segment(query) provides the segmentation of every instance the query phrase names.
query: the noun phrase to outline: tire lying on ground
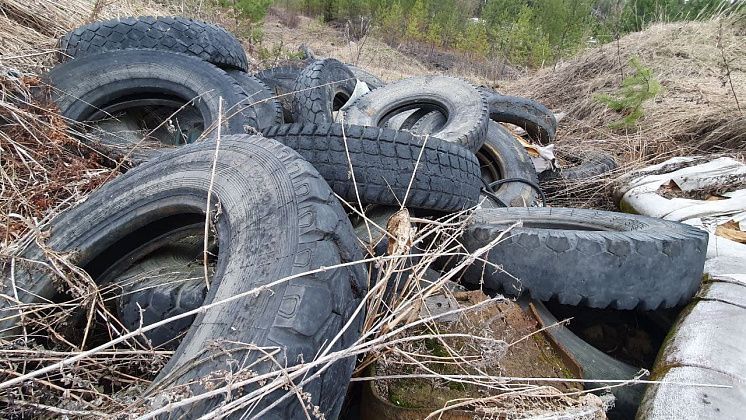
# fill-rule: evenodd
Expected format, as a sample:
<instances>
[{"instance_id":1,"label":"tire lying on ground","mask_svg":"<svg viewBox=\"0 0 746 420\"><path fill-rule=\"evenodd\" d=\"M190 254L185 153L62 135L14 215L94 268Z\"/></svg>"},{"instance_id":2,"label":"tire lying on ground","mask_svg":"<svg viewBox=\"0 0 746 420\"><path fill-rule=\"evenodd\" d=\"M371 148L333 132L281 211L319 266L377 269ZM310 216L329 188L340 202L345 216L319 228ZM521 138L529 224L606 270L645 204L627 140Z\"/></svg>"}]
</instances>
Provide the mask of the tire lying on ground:
<instances>
[{"instance_id":1,"label":"tire lying on ground","mask_svg":"<svg viewBox=\"0 0 746 420\"><path fill-rule=\"evenodd\" d=\"M282 106L284 117L284 123L290 123L295 122L292 111L293 88L298 77L308 63L304 60L293 64L265 69L254 75L268 86Z\"/></svg>"},{"instance_id":2,"label":"tire lying on ground","mask_svg":"<svg viewBox=\"0 0 746 420\"><path fill-rule=\"evenodd\" d=\"M560 303L574 305L583 304L591 307L652 310L661 307L672 307L685 302L695 294L701 281L708 238L707 233L688 225L635 215L583 209L549 208L506 208L477 210L470 225L465 230L462 241L469 251L474 252L505 233L504 239L483 256L492 264L477 262L467 269L467 281L478 284L481 280L487 288L503 290L512 296L526 290L537 300L547 300L556 297Z\"/></svg>"},{"instance_id":3,"label":"tire lying on ground","mask_svg":"<svg viewBox=\"0 0 746 420\"><path fill-rule=\"evenodd\" d=\"M225 29L207 22L179 17L131 17L95 22L79 27L63 36L59 42L60 51L58 55L60 62L108 51L128 49L151 49L181 53L194 56L223 68L232 68L246 71L248 67L248 59L240 42Z\"/></svg>"},{"instance_id":4,"label":"tire lying on ground","mask_svg":"<svg viewBox=\"0 0 746 420\"><path fill-rule=\"evenodd\" d=\"M262 136L223 136L212 177L216 143L210 140L167 153L107 183L77 207L53 219L46 243L47 248L70 255L70 262L83 268L95 279L119 257L169 231L204 221L207 197L211 191L215 231L219 251L213 279L205 304L234 299L201 311L169 361L144 396L156 405L164 389L184 384L191 396L225 384L225 369L238 359L250 366L253 374L265 373L282 366L311 361L328 345L332 352L351 345L359 336L363 317L356 317L346 331L341 331L365 293L366 270L359 264L335 267L362 258L351 226L340 204L316 170L292 150ZM314 379L312 370L302 390L327 418L337 418L355 362L354 356L336 361ZM53 274L38 263L14 267L19 302L32 303L54 298L57 286ZM278 403L263 418L302 418L305 410L293 393L280 402L286 391L279 390L264 396L252 413L256 415L271 404ZM21 333L11 285L3 282L0 301L0 334L8 340ZM200 416L224 405L225 393L182 407L168 407L168 416ZM31 261L43 261L44 250L33 243L20 254ZM253 343L262 348L278 348L270 362L247 346L230 343ZM254 389L249 385L233 395L244 395ZM255 294L239 295L259 287L268 288ZM323 266L328 269L316 273L302 274ZM272 283L292 275L292 281ZM305 378L294 378L295 387Z\"/></svg>"},{"instance_id":5,"label":"tire lying on ground","mask_svg":"<svg viewBox=\"0 0 746 420\"><path fill-rule=\"evenodd\" d=\"M363 204L404 205L408 207L447 211L461 210L476 204L481 186L478 162L472 153L457 145L435 138L423 139L406 132L373 127L345 126L338 124L293 124L272 127L262 132L265 136L276 140L298 152L318 170L336 193L349 202L358 203L358 196ZM357 190L350 172L351 168L357 184Z\"/></svg>"},{"instance_id":6,"label":"tire lying on ground","mask_svg":"<svg viewBox=\"0 0 746 420\"><path fill-rule=\"evenodd\" d=\"M334 112L339 110L351 97L355 89L356 81L354 74L342 63L335 59L316 60L308 65L299 75L293 88L293 114L296 122L320 124L334 122Z\"/></svg>"},{"instance_id":7,"label":"tire lying on ground","mask_svg":"<svg viewBox=\"0 0 746 420\"><path fill-rule=\"evenodd\" d=\"M239 83L247 96L247 106L251 107L255 110L256 118L256 129L260 130L275 125L284 124L284 116L282 106L268 86L259 79L240 70L229 70L226 72Z\"/></svg>"},{"instance_id":8,"label":"tire lying on ground","mask_svg":"<svg viewBox=\"0 0 746 420\"><path fill-rule=\"evenodd\" d=\"M108 52L87 56L56 66L42 78L51 88L51 98L57 105L63 117L89 125L96 121L129 116L143 116L137 120L141 123L155 115L161 115L143 129L148 130L159 128L169 132L169 127L189 126L190 130L200 132L213 127L218 119L220 98L222 98L224 114L223 134L243 134L248 126L257 127L256 109L246 104L247 96L242 87L231 77L222 70L211 64L194 57L176 53L152 50L125 50ZM127 138L108 138L108 146L121 146L127 149L135 145ZM187 139L177 139L176 145L185 143ZM169 144L164 138L158 137L161 142Z\"/></svg>"},{"instance_id":9,"label":"tire lying on ground","mask_svg":"<svg viewBox=\"0 0 746 420\"><path fill-rule=\"evenodd\" d=\"M611 171L617 167L616 161L612 156L602 152L596 151L592 151L585 154L569 160L577 165L555 170L550 170L544 171L539 174L539 178L542 182L559 181L559 180L572 181L580 180L602 175L607 172Z\"/></svg>"},{"instance_id":10,"label":"tire lying on ground","mask_svg":"<svg viewBox=\"0 0 746 420\"><path fill-rule=\"evenodd\" d=\"M532 139L544 145L554 142L557 125L557 123L553 113L543 105L537 102L527 98L502 95L487 89L480 89L485 96L489 107L490 118L494 121L513 124L524 129Z\"/></svg>"},{"instance_id":11,"label":"tire lying on ground","mask_svg":"<svg viewBox=\"0 0 746 420\"><path fill-rule=\"evenodd\" d=\"M485 142L475 154L480 163L481 177L486 185L502 179L512 179L525 180L538 185L538 178L533 164L528 154L522 146L501 124L490 121ZM509 206L510 207L527 207L536 204L537 194L534 188L525 183L516 181L499 185L492 195L483 194L480 200L482 207L488 208ZM423 117L412 126L410 131L418 135L429 134L437 131L446 121L445 116L436 110Z\"/></svg>"},{"instance_id":12,"label":"tire lying on ground","mask_svg":"<svg viewBox=\"0 0 746 420\"><path fill-rule=\"evenodd\" d=\"M423 112L439 111L448 118L446 123L432 135L446 141L458 144L472 151L478 150L484 142L489 116L486 102L482 94L472 85L461 79L445 76L427 76L400 80L369 92L356 100L345 112L345 123L356 125L376 127L385 127L389 120L396 115L416 108Z\"/></svg>"}]
</instances>

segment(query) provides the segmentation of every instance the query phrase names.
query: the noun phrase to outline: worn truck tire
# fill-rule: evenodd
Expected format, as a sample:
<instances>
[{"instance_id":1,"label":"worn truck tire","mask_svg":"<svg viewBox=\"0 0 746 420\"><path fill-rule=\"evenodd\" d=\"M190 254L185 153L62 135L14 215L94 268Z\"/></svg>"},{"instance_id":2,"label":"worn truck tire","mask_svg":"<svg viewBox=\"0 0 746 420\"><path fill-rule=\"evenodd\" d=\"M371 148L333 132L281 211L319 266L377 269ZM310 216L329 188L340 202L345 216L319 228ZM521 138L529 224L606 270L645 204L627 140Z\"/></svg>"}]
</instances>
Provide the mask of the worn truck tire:
<instances>
[{"instance_id":1,"label":"worn truck tire","mask_svg":"<svg viewBox=\"0 0 746 420\"><path fill-rule=\"evenodd\" d=\"M307 64L305 60L294 64L264 69L254 75L268 86L282 106L285 123L291 123L295 122L292 111L293 89L296 81L300 73Z\"/></svg>"},{"instance_id":2,"label":"worn truck tire","mask_svg":"<svg viewBox=\"0 0 746 420\"><path fill-rule=\"evenodd\" d=\"M571 160L578 165L556 170L548 170L539 174L539 179L543 182L558 181L562 180L567 181L572 181L581 180L602 175L617 168L617 163L612 156L602 152L593 151Z\"/></svg>"},{"instance_id":3,"label":"worn truck tire","mask_svg":"<svg viewBox=\"0 0 746 420\"><path fill-rule=\"evenodd\" d=\"M447 121L433 136L465 147L473 152L479 149L485 141L489 116L486 101L482 94L471 84L461 79L445 76L428 76L403 79L374 90L358 98L345 112L345 123L364 126L384 127L393 116L418 107L422 112L438 111L447 116Z\"/></svg>"},{"instance_id":4,"label":"worn truck tire","mask_svg":"<svg viewBox=\"0 0 746 420\"><path fill-rule=\"evenodd\" d=\"M234 110L235 114L223 123L223 134L238 134L246 132L246 126L257 126L256 108L247 105L248 98L240 84L222 70L211 64L194 57L182 54L155 50L122 50L90 55L55 66L50 72L43 76L43 81L52 87L51 98L57 105L63 117L77 122L86 123L106 118L119 112L165 104L176 111L182 106L192 103L188 108L201 115L204 130L212 126L218 121L220 97L223 102L223 110ZM112 146L134 146L125 139L121 140L126 143Z\"/></svg>"},{"instance_id":5,"label":"worn truck tire","mask_svg":"<svg viewBox=\"0 0 746 420\"><path fill-rule=\"evenodd\" d=\"M556 297L560 303L572 305L581 304L598 308L638 309L648 310L679 305L689 300L696 292L701 282L708 239L707 233L691 226L648 217L594 210L559 208L502 208L477 210L471 223L465 231L462 240L467 249L472 252L488 244L504 232L506 237L483 256L490 262L502 266L502 271L481 261L474 264L467 270L469 282L483 281L485 287L502 290L513 296L527 290L534 299L547 300Z\"/></svg>"},{"instance_id":6,"label":"worn truck tire","mask_svg":"<svg viewBox=\"0 0 746 420\"><path fill-rule=\"evenodd\" d=\"M543 105L536 101L527 98L502 95L490 90L482 88L481 90L485 95L489 108L490 118L494 121L513 124L524 129L532 139L543 145L549 144L554 141L556 133L557 123L553 113Z\"/></svg>"},{"instance_id":7,"label":"worn truck tire","mask_svg":"<svg viewBox=\"0 0 746 420\"><path fill-rule=\"evenodd\" d=\"M376 76L369 72L355 65L349 64L345 64L354 75L356 79L365 82L370 90L376 89L385 85L386 83Z\"/></svg>"},{"instance_id":8,"label":"worn truck tire","mask_svg":"<svg viewBox=\"0 0 746 420\"><path fill-rule=\"evenodd\" d=\"M60 50L58 54L60 62L108 51L128 49L151 49L181 53L194 56L223 68L233 68L246 71L248 67L248 59L240 42L226 30L218 26L203 21L178 17L147 17L129 17L96 22L81 26L63 36L59 41Z\"/></svg>"},{"instance_id":9,"label":"worn truck tire","mask_svg":"<svg viewBox=\"0 0 746 420\"><path fill-rule=\"evenodd\" d=\"M354 74L342 63L335 59L316 60L307 66L299 75L293 89L293 114L296 122L303 123L322 124L334 122L334 111L338 111L351 97L355 89L356 81Z\"/></svg>"},{"instance_id":10,"label":"worn truck tire","mask_svg":"<svg viewBox=\"0 0 746 420\"><path fill-rule=\"evenodd\" d=\"M405 132L373 127L345 126L338 124L293 124L273 127L262 132L267 137L272 138L297 151L315 167L327 181L334 191L347 201L358 203L357 194L350 172L351 165L357 184L357 192L363 204L378 204L398 206L406 199L405 206L410 207L446 211L460 210L475 205L478 198L481 184L478 163L472 153L457 145L434 138L422 139ZM421 150L423 154L417 164Z\"/></svg>"},{"instance_id":11,"label":"worn truck tire","mask_svg":"<svg viewBox=\"0 0 746 420\"><path fill-rule=\"evenodd\" d=\"M268 86L259 79L240 70L229 70L226 72L240 84L247 96L247 106L252 107L255 111L257 123L255 128L258 130L285 123L282 106Z\"/></svg>"},{"instance_id":12,"label":"worn truck tire","mask_svg":"<svg viewBox=\"0 0 746 420\"><path fill-rule=\"evenodd\" d=\"M480 164L482 180L487 184L503 179L524 179L535 184L539 182L534 166L528 154L522 146L501 124L490 121L485 143L475 154ZM493 193L500 203L495 202L492 196L483 195L480 199L482 207L486 208L503 207L502 203L510 207L526 207L536 205L537 193L531 186L520 182L511 182L500 185ZM418 135L429 134L438 130L446 121L442 113L434 111L426 115L412 126L410 131Z\"/></svg>"},{"instance_id":13,"label":"worn truck tire","mask_svg":"<svg viewBox=\"0 0 746 420\"><path fill-rule=\"evenodd\" d=\"M359 336L363 317L351 318L365 291L366 270L360 264L340 265L361 259L355 236L343 208L319 173L294 151L274 141L258 136L223 136L217 156L214 141L206 141L163 154L157 161L150 161L104 185L81 204L53 219L45 247L71 256L70 262L85 269L95 279L120 255L171 230L204 221L207 197L211 192L219 252L212 284L205 298L206 303L235 299L201 311L171 358L143 397L157 406L159 393L174 386L185 385L192 396L225 383L224 369L238 359L250 366L253 374L276 371L276 364L261 358L265 354L238 343L253 343L262 348L276 347L281 350L272 356L280 367L314 359L328 345L333 352L351 345ZM310 400L328 418L337 418L355 362L354 355L331 364L302 387ZM57 291L53 274L37 264L14 267L20 302L30 303L53 299ZM20 333L18 312L7 281L0 286L0 334L7 340ZM204 415L226 403L225 393L168 412L171 417ZM262 418L301 418L306 411L292 393ZM280 389L265 396L255 409L255 414L287 394ZM44 261L44 250L32 244L20 254L34 261ZM290 276L297 276L289 282L279 282L265 290L239 299L235 296ZM256 388L249 386L233 396L242 395ZM309 274L322 266L328 269ZM193 363L206 357L207 363ZM340 331L349 320L350 328ZM218 176L212 177L213 165Z\"/></svg>"}]
</instances>

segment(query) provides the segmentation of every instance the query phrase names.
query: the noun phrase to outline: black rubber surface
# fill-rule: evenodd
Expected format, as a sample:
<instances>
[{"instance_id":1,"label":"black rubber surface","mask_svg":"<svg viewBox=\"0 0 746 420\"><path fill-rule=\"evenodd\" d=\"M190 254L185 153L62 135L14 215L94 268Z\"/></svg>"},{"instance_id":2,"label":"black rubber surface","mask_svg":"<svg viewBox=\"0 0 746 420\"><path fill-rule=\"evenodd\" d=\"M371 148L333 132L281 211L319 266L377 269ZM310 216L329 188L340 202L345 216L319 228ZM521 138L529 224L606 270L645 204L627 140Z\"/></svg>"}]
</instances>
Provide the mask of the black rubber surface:
<instances>
[{"instance_id":1,"label":"black rubber surface","mask_svg":"<svg viewBox=\"0 0 746 420\"><path fill-rule=\"evenodd\" d=\"M488 244L516 222L522 222L507 232L503 240L486 253L485 259L502 267L504 271L478 261L467 270L467 281L478 284L482 280L486 288L499 289L514 295L528 290L534 299L547 300L556 297L560 303L574 305L582 304L590 307L651 310L660 307L672 307L686 302L695 294L701 282L708 238L708 233L688 225L641 216L584 209L550 208L504 208L477 210L471 224L464 233L462 242L472 252Z\"/></svg>"},{"instance_id":2,"label":"black rubber surface","mask_svg":"<svg viewBox=\"0 0 746 420\"><path fill-rule=\"evenodd\" d=\"M252 107L256 116L257 122L257 130L284 123L283 111L282 106L268 86L259 79L240 70L229 70L226 72L239 83L248 97L246 102L248 106Z\"/></svg>"},{"instance_id":3,"label":"black rubber surface","mask_svg":"<svg viewBox=\"0 0 746 420\"><path fill-rule=\"evenodd\" d=\"M202 119L202 125L207 129L218 121L219 99L223 101L224 119L222 133L227 134L245 133L247 126L257 126L255 108L246 106L248 98L242 87L224 71L209 63L188 55L154 50L122 50L90 55L58 65L43 77L43 81L53 87L51 94L63 117L80 122L92 121L111 117L122 110L146 107L140 101L150 101L169 100L178 106L193 102L190 106ZM121 138L122 145L131 146L132 139Z\"/></svg>"},{"instance_id":4,"label":"black rubber surface","mask_svg":"<svg viewBox=\"0 0 746 420\"><path fill-rule=\"evenodd\" d=\"M417 109L424 114L436 110L447 116L447 122L433 135L444 140L458 144L472 151L478 150L485 140L489 115L486 101L482 93L469 83L461 79L445 76L427 76L405 79L395 82L374 90L358 98L345 112L345 123L356 125L376 127L385 127L391 118L408 110Z\"/></svg>"},{"instance_id":5,"label":"black rubber surface","mask_svg":"<svg viewBox=\"0 0 746 420\"><path fill-rule=\"evenodd\" d=\"M122 323L132 332L139 327L141 322L144 327L169 317L184 313L199 307L203 304L207 291L203 265L196 259L200 252L199 248L192 250L166 247L133 264L127 271L114 280L122 289L122 296L118 299L117 312ZM180 319L152 330L145 334L154 347L164 346L174 350L178 344L178 338L187 330L194 320L193 316Z\"/></svg>"},{"instance_id":6,"label":"black rubber surface","mask_svg":"<svg viewBox=\"0 0 746 420\"><path fill-rule=\"evenodd\" d=\"M244 49L238 40L223 28L206 22L180 17L129 17L96 22L79 27L63 36L59 42L60 51L58 55L61 62L107 51L135 48L153 49L171 52L177 52L198 57L220 67L248 70L248 61Z\"/></svg>"},{"instance_id":7,"label":"black rubber surface","mask_svg":"<svg viewBox=\"0 0 746 420\"><path fill-rule=\"evenodd\" d=\"M553 113L543 105L536 101L527 98L502 95L490 90L484 88L480 89L485 96L489 107L490 118L494 121L513 124L525 129L529 136L535 141L541 144L545 145L554 141L556 133L557 123Z\"/></svg>"},{"instance_id":8,"label":"black rubber surface","mask_svg":"<svg viewBox=\"0 0 746 420\"><path fill-rule=\"evenodd\" d=\"M321 124L334 122L333 112L337 110L349 100L355 88L356 82L354 74L342 63L335 59L325 59L312 62L299 74L293 89L293 114L296 122L305 123Z\"/></svg>"},{"instance_id":9,"label":"black rubber surface","mask_svg":"<svg viewBox=\"0 0 746 420\"><path fill-rule=\"evenodd\" d=\"M267 85L274 94L276 98L282 105L285 123L290 123L295 122L292 111L293 88L298 77L307 64L305 61L294 62L295 65L288 65L270 68L258 72L255 76Z\"/></svg>"},{"instance_id":10,"label":"black rubber surface","mask_svg":"<svg viewBox=\"0 0 746 420\"><path fill-rule=\"evenodd\" d=\"M490 120L485 144L475 153L480 165L481 177L488 184L501 179L523 179L538 184L538 178L533 164L528 154L521 144L500 124ZM501 184L493 193L501 203L513 207L526 207L535 205L537 200L537 193L532 187L524 183L516 182ZM410 131L418 135L429 134L438 130L446 121L445 116L438 111L433 111L423 117L412 126ZM504 207L492 199L484 195L479 199L483 208Z\"/></svg>"},{"instance_id":11,"label":"black rubber surface","mask_svg":"<svg viewBox=\"0 0 746 420\"><path fill-rule=\"evenodd\" d=\"M540 180L544 182L548 181L561 180L571 181L589 178L601 175L614 169L617 167L616 161L612 156L602 152L596 151L591 151L584 155L569 160L574 161L577 165L552 171L550 170L542 172L539 176Z\"/></svg>"},{"instance_id":12,"label":"black rubber surface","mask_svg":"<svg viewBox=\"0 0 746 420\"><path fill-rule=\"evenodd\" d=\"M431 137L426 140L405 132L372 127L344 126L337 124L293 124L273 127L263 132L265 136L275 139L297 151L317 169L336 193L346 200L357 204L355 189L350 172L350 162L354 172L360 199L363 204L381 204L399 206L406 196L406 206L410 207L448 211L459 210L476 204L481 184L478 163L474 155L460 146ZM424 150L415 172L415 165L424 145ZM413 172L414 176L408 196L406 194ZM349 152L349 162L345 148L345 138Z\"/></svg>"},{"instance_id":13,"label":"black rubber surface","mask_svg":"<svg viewBox=\"0 0 746 420\"><path fill-rule=\"evenodd\" d=\"M503 179L517 178L528 180L538 185L538 178L532 161L525 149L507 130L498 123L490 121L486 141L476 154L480 164L482 179L488 183ZM510 182L498 186L494 193L500 201L511 207L528 207L536 205L538 196L537 192L530 186L524 183L516 182ZM488 198L480 200L484 208L498 207L497 203Z\"/></svg>"},{"instance_id":14,"label":"black rubber surface","mask_svg":"<svg viewBox=\"0 0 746 420\"><path fill-rule=\"evenodd\" d=\"M210 190L215 148L213 140L186 146L144 164L104 185L77 207L53 219L46 244L50 249L73 256L70 262L84 268L95 278L120 256L166 231L205 219L206 197L212 190L219 252L213 282L204 302L217 302L292 275L299 275L291 281L278 283L268 290L207 309L201 313L146 395L156 401L164 388L186 383L192 396L224 382L225 370L239 360L258 374L276 369L274 362L258 360L264 354L237 343L253 343L263 348L280 348L273 356L280 367L314 359L350 318L365 291L366 270L359 264L328 269L314 274L302 274L321 267L331 267L362 258L354 232L338 200L316 170L292 150L270 139L244 135L223 137L215 166L217 175ZM337 418L355 362L353 357L333 363L328 369L302 387L326 418ZM29 303L54 298L56 291L54 276L39 265L16 266L15 278L20 301ZM9 282L0 284L0 334L7 339L17 332L18 314ZM168 413L176 417L193 417L224 407L225 393ZM305 414L295 394L290 396L261 418L301 418ZM348 346L358 338L363 317L357 317L331 348L332 352ZM286 395L286 391L279 390L263 397L254 414ZM32 245L21 254L33 260L43 260L44 251ZM253 390L249 387L231 394L235 398ZM295 378L296 387L303 378Z\"/></svg>"}]
</instances>

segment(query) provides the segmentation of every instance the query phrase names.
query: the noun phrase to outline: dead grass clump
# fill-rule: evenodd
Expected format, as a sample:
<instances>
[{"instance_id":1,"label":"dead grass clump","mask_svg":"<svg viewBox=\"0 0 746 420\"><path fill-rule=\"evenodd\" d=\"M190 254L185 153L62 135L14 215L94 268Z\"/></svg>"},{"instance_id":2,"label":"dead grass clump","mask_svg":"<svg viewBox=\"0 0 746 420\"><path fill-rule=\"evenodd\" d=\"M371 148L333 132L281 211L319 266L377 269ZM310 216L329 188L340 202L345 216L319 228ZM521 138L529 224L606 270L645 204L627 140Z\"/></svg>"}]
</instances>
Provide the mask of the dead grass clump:
<instances>
[{"instance_id":1,"label":"dead grass clump","mask_svg":"<svg viewBox=\"0 0 746 420\"><path fill-rule=\"evenodd\" d=\"M0 186L0 213L3 220L0 224L0 243L6 246L22 236L33 226L48 218L62 207L76 203L111 175L111 170L103 166L98 155L82 154L80 142L68 133L67 124L52 107L37 103L32 98L31 89L39 86L39 79L32 77L14 77L6 74L0 78Z\"/></svg>"},{"instance_id":2,"label":"dead grass clump","mask_svg":"<svg viewBox=\"0 0 746 420\"><path fill-rule=\"evenodd\" d=\"M13 0L3 0L0 4L0 65L17 69L22 71L38 73L52 66L56 61L55 55L57 39L66 32L90 21L123 17L150 15L155 16L169 14L170 8L148 0L126 0L122 1L102 0L31 0L27 1Z\"/></svg>"},{"instance_id":3,"label":"dead grass clump","mask_svg":"<svg viewBox=\"0 0 746 420\"><path fill-rule=\"evenodd\" d=\"M561 122L556 148L559 153L573 154L594 149L614 154L625 171L678 155L741 152L746 148L746 32L741 21L724 18L708 21L656 24L641 32L630 34L617 41L593 49L571 60L541 71L536 75L506 84L508 92L534 98L555 110L567 112L569 116ZM644 66L651 69L655 77L663 85L663 91L654 99L644 103L644 115L635 128L614 130L607 126L620 118L620 114L610 109L594 98L597 94L614 92L631 72L629 61L636 56ZM603 204L586 196L578 196L576 204L593 206ZM576 185L570 187L592 191L600 185L596 179L591 189ZM603 182L608 183L610 175Z\"/></svg>"},{"instance_id":4,"label":"dead grass clump","mask_svg":"<svg viewBox=\"0 0 746 420\"><path fill-rule=\"evenodd\" d=\"M14 68L23 71L33 71L41 67L45 67L50 66L53 62L53 53L55 49L55 41L51 38L38 32L32 28L23 26L8 18L0 15L0 66L5 66Z\"/></svg>"},{"instance_id":5,"label":"dead grass clump","mask_svg":"<svg viewBox=\"0 0 746 420\"><path fill-rule=\"evenodd\" d=\"M20 24L26 27L34 29L45 36L54 37L60 36L73 27L83 22L90 17L94 2L83 0L50 1L46 0L4 0L1 6L3 14Z\"/></svg>"}]
</instances>

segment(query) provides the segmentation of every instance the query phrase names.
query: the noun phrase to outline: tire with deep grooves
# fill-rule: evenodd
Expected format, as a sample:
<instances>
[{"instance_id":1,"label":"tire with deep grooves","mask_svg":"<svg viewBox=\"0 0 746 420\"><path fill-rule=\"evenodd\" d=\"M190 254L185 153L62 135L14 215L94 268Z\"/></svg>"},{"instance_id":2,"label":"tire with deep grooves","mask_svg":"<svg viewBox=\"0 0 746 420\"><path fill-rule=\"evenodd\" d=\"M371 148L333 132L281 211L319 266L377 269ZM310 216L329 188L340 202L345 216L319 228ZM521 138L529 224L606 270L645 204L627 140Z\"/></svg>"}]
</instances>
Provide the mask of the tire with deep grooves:
<instances>
[{"instance_id":1,"label":"tire with deep grooves","mask_svg":"<svg viewBox=\"0 0 746 420\"><path fill-rule=\"evenodd\" d=\"M432 137L426 140L406 132L373 127L345 126L338 124L294 124L274 127L264 130L263 134L293 148L318 169L336 193L346 200L358 203L345 148L346 143L355 177L360 200L365 204L380 204L398 206L406 198L406 206L410 207L446 211L460 210L476 204L481 186L478 163L473 153L457 145ZM407 196L407 191L416 165L417 169ZM417 161L422 149L419 165Z\"/></svg>"},{"instance_id":2,"label":"tire with deep grooves","mask_svg":"<svg viewBox=\"0 0 746 420\"><path fill-rule=\"evenodd\" d=\"M83 122L88 121L101 109L120 100L125 100L133 95L158 97L171 96L184 103L191 101L202 117L205 129L218 121L219 103L221 97L224 110L232 109L237 111L223 124L223 134L238 134L246 132L245 126L257 126L255 108L246 106L247 96L243 89L235 80L222 70L209 63L188 55L154 50L123 50L90 55L58 65L42 77L43 81L54 88L51 93L52 99L58 107L62 116L73 121Z\"/></svg>"},{"instance_id":3,"label":"tire with deep grooves","mask_svg":"<svg viewBox=\"0 0 746 420\"><path fill-rule=\"evenodd\" d=\"M362 258L352 227L338 200L318 172L295 152L277 142L258 136L223 136L217 156L214 141L191 144L146 163L104 185L78 206L52 220L45 247L70 256L70 263L84 268L94 279L108 267L110 261L140 243L148 242L164 228L171 228L176 221L204 220L207 196L211 191L219 253L213 281L204 302L222 301L292 275L299 276L288 282L279 282L269 289L207 309L198 315L179 347L146 393L145 400L155 403L163 390L183 383L193 396L204 392L212 385L220 387L225 381L224 369L238 359L250 366L254 374L276 369L275 363L259 360L260 354L239 342L281 349L272 356L281 367L311 360L341 331L365 293L366 273L361 264L339 265ZM355 362L355 356L335 362L301 389L327 418L337 418ZM29 303L53 298L56 292L54 275L39 264L14 267L19 301ZM0 333L6 340L19 333L18 310L13 300L0 297ZM225 404L225 393L169 412L170 417L199 416ZM304 411L294 394L289 396L262 418L301 418ZM359 337L363 317L357 317L330 350L335 351L350 345ZM45 250L32 243L20 255L34 261L44 261ZM282 389L265 396L255 410L255 414L287 393ZM0 284L0 296L14 296L9 283ZM322 267L330 268L314 274L302 274ZM252 387L231 395L245 395ZM208 363L192 363L202 359Z\"/></svg>"},{"instance_id":4,"label":"tire with deep grooves","mask_svg":"<svg viewBox=\"0 0 746 420\"><path fill-rule=\"evenodd\" d=\"M708 238L706 232L687 225L641 216L584 209L550 208L504 208L477 210L469 227L465 230L462 240L467 249L472 252L486 245L510 228L502 241L486 253L486 260L503 267L498 271L493 265L477 262L468 269L468 281L476 283L483 281L485 287L503 290L510 295L528 291L534 299L547 300L556 297L560 303L573 305L584 304L590 307L628 309L640 308L646 310L679 305L692 297L697 290L701 281ZM512 226L519 221L522 225Z\"/></svg>"},{"instance_id":5,"label":"tire with deep grooves","mask_svg":"<svg viewBox=\"0 0 746 420\"><path fill-rule=\"evenodd\" d=\"M351 97L356 85L355 75L342 63L335 59L316 60L307 66L299 75L293 89L293 114L296 122L305 123L321 124L334 122L333 112L338 110Z\"/></svg>"},{"instance_id":6,"label":"tire with deep grooves","mask_svg":"<svg viewBox=\"0 0 746 420\"><path fill-rule=\"evenodd\" d=\"M200 253L174 247L165 247L134 264L112 282L121 293L117 300L117 314L125 327L132 331L138 328L141 323L146 326L170 317L198 308L204 301L207 292L203 266L194 258ZM145 333L152 346L166 346L165 348L173 350L178 344L177 338L187 330L194 320L194 316L180 319Z\"/></svg>"},{"instance_id":7,"label":"tire with deep grooves","mask_svg":"<svg viewBox=\"0 0 746 420\"><path fill-rule=\"evenodd\" d=\"M58 55L60 62L108 51L136 48L153 49L171 52L178 52L198 57L220 67L248 70L248 59L240 42L223 28L203 21L178 17L146 17L131 17L95 22L79 27L63 36L59 41L60 51Z\"/></svg>"},{"instance_id":8,"label":"tire with deep grooves","mask_svg":"<svg viewBox=\"0 0 746 420\"><path fill-rule=\"evenodd\" d=\"M481 91L486 97L489 108L490 118L494 121L513 124L525 129L530 137L541 144L545 145L554 141L556 133L557 123L553 113L543 105L536 101L527 98L503 95L487 89L482 88Z\"/></svg>"},{"instance_id":9,"label":"tire with deep grooves","mask_svg":"<svg viewBox=\"0 0 746 420\"><path fill-rule=\"evenodd\" d=\"M345 123L373 127L384 127L392 116L419 107L419 112L440 111L447 116L447 122L433 136L458 144L472 151L478 150L484 142L489 118L487 104L482 93L469 83L461 79L445 76L427 76L405 79L395 82L374 90L358 98L345 112Z\"/></svg>"},{"instance_id":10,"label":"tire with deep grooves","mask_svg":"<svg viewBox=\"0 0 746 420\"><path fill-rule=\"evenodd\" d=\"M283 111L282 106L270 89L266 84L259 79L240 70L229 70L226 72L240 84L247 96L247 106L253 107L257 120L257 130L284 123Z\"/></svg>"},{"instance_id":11,"label":"tire with deep grooves","mask_svg":"<svg viewBox=\"0 0 746 420\"><path fill-rule=\"evenodd\" d=\"M305 60L294 64L264 69L254 75L268 86L282 106L284 117L284 123L290 123L295 122L292 112L292 96L293 88L298 77L307 64Z\"/></svg>"}]
</instances>

